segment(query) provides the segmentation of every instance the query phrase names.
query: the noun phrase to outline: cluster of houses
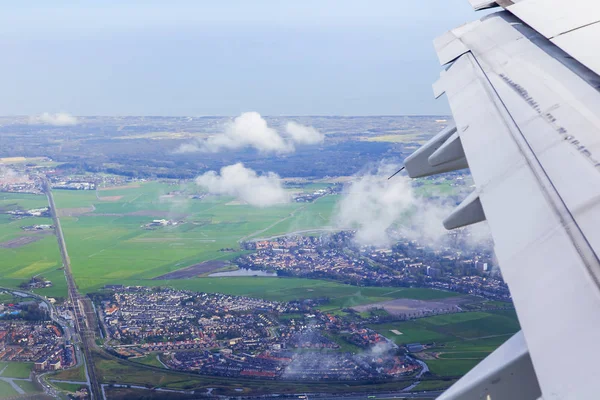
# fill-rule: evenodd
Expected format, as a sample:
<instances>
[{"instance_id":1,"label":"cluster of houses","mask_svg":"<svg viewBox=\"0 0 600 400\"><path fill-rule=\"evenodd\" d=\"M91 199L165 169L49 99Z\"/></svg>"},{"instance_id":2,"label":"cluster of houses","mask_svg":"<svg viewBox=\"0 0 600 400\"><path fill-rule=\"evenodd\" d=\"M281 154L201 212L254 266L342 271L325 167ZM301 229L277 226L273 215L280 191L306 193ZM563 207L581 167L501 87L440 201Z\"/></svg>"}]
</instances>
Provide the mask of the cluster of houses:
<instances>
[{"instance_id":1,"label":"cluster of houses","mask_svg":"<svg viewBox=\"0 0 600 400\"><path fill-rule=\"evenodd\" d=\"M64 181L53 182L51 186L53 189L72 190L96 190L96 183L87 181L76 181L68 180Z\"/></svg>"},{"instance_id":2,"label":"cluster of houses","mask_svg":"<svg viewBox=\"0 0 600 400\"><path fill-rule=\"evenodd\" d=\"M38 371L50 371L72 366L76 364L74 349L70 343L64 340L62 332L56 325L43 322L29 322L17 320L0 321L0 360L5 361L34 362L34 369Z\"/></svg>"},{"instance_id":3,"label":"cluster of houses","mask_svg":"<svg viewBox=\"0 0 600 400\"><path fill-rule=\"evenodd\" d=\"M149 230L153 230L160 227L171 226L175 226L183 222L181 221L170 220L164 219L155 219L148 223L142 225L141 228Z\"/></svg>"},{"instance_id":4,"label":"cluster of houses","mask_svg":"<svg viewBox=\"0 0 600 400\"><path fill-rule=\"evenodd\" d=\"M441 288L469 294L474 294L500 300L510 300L510 294L497 269L493 267L493 256L490 248L466 246L461 242L461 237L449 237L454 242L444 246L430 247L421 245L418 241L404 238L400 240L391 248L380 248L357 246L353 241L353 231L346 231L320 237L308 236L291 236L243 243L243 249L255 251L239 258L235 261L240 267L255 270L276 271L279 276L294 276L310 278L326 278L357 285L384 286L415 286Z\"/></svg>"},{"instance_id":5,"label":"cluster of houses","mask_svg":"<svg viewBox=\"0 0 600 400\"><path fill-rule=\"evenodd\" d=\"M396 354L392 351L380 355L370 351L355 353L323 350L319 351L301 352L290 350L267 350L257 353L241 352L237 353L225 349L218 352L204 350L167 353L163 358L166 365L174 369L189 371L195 371L203 374L232 377L253 377L266 379L311 380L315 381L330 380L355 380L372 379L383 380L411 374L421 369L420 365L411 358Z\"/></svg>"},{"instance_id":6,"label":"cluster of houses","mask_svg":"<svg viewBox=\"0 0 600 400\"><path fill-rule=\"evenodd\" d=\"M319 198L330 194L334 194L342 192L343 185L339 184L335 184L323 189L313 190L315 191L304 193L300 193L294 196L294 201L299 203L303 203L312 202Z\"/></svg>"},{"instance_id":7,"label":"cluster of houses","mask_svg":"<svg viewBox=\"0 0 600 400\"><path fill-rule=\"evenodd\" d=\"M199 293L172 289L153 289L142 287L128 287L113 292L111 299L102 301L103 321L110 336L116 340L135 343L148 342L152 339L159 342L184 342L188 339L193 339L197 342L207 337L223 335L232 330L243 330L247 324L267 324L268 319L260 317L260 313L281 312L294 312L299 308L283 303L232 295Z\"/></svg>"},{"instance_id":8,"label":"cluster of houses","mask_svg":"<svg viewBox=\"0 0 600 400\"><path fill-rule=\"evenodd\" d=\"M99 303L102 322L109 337L109 349L124 357L139 357L151 353L158 353L163 363L173 369L199 372L208 375L278 379L316 379L319 375L325 379L360 379L377 375L377 371L384 371L383 376L393 376L410 373L420 367L397 353L396 348L384 337L372 330L337 316L318 311L310 301L277 302L239 296L190 292L168 288L120 287L111 289ZM327 370L316 364L306 371L315 371L298 376L292 371L309 362L304 354L311 353L325 353L330 362ZM369 349L383 344L389 347L389 351L372 360L365 360L365 354L371 354ZM353 353L343 349L340 342L358 351Z\"/></svg>"},{"instance_id":9,"label":"cluster of houses","mask_svg":"<svg viewBox=\"0 0 600 400\"><path fill-rule=\"evenodd\" d=\"M40 208L27 210L15 210L7 211L7 214L9 214L16 218L29 217L49 217L50 215L50 211L49 207L44 207Z\"/></svg>"}]
</instances>

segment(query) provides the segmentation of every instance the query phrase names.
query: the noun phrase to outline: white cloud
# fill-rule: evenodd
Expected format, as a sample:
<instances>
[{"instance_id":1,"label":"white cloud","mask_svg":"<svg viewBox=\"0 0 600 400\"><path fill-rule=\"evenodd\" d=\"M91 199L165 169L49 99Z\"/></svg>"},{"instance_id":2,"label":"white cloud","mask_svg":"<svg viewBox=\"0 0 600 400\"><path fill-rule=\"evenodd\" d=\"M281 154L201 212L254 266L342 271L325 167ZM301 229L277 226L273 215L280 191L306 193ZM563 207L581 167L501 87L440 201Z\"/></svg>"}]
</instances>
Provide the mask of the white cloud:
<instances>
[{"instance_id":1,"label":"white cloud","mask_svg":"<svg viewBox=\"0 0 600 400\"><path fill-rule=\"evenodd\" d=\"M348 229L352 228L357 230L356 239L358 243L368 245L385 245L390 243L388 231L401 217L405 213L414 206L415 200L412 188L407 178L399 176L391 180L387 180L398 168L394 165L380 165L377 169L357 177L355 181L350 184L337 206L335 220L336 224L341 228Z\"/></svg>"},{"instance_id":2,"label":"white cloud","mask_svg":"<svg viewBox=\"0 0 600 400\"><path fill-rule=\"evenodd\" d=\"M286 124L285 131L295 143L302 144L316 144L324 142L324 135L314 128L309 126L302 125L293 121L291 121Z\"/></svg>"},{"instance_id":3,"label":"white cloud","mask_svg":"<svg viewBox=\"0 0 600 400\"><path fill-rule=\"evenodd\" d=\"M200 141L183 144L177 149L176 153L202 152L215 153L227 150L237 150L250 147L264 153L289 153L295 151L295 144L314 144L323 142L324 136L315 129L295 122L288 122L285 127L286 136L281 135L276 129L269 127L266 120L257 112L245 112L233 120L225 124L223 132Z\"/></svg>"},{"instance_id":4,"label":"white cloud","mask_svg":"<svg viewBox=\"0 0 600 400\"><path fill-rule=\"evenodd\" d=\"M394 238L405 237L425 244L437 246L444 244L449 237L448 232L443 226L443 221L452 211L454 206L417 196L408 177L399 174L388 181L389 176L399 169L398 165L382 164L376 169L357 175L354 180L346 189L334 212L334 224L341 229L356 229L355 241L362 245L388 246L394 242ZM478 246L490 239L489 230L486 224L477 224L464 229L462 237L467 245Z\"/></svg>"},{"instance_id":5,"label":"white cloud","mask_svg":"<svg viewBox=\"0 0 600 400\"><path fill-rule=\"evenodd\" d=\"M223 133L208 138L193 145L194 147L187 146L179 149L179 152L194 150L202 152L211 152L215 153L225 150L236 150L248 147L252 147L262 152L269 153L288 153L294 151L294 145L286 141L281 137L275 129L269 127L265 119L255 112L246 112L226 124Z\"/></svg>"},{"instance_id":6,"label":"white cloud","mask_svg":"<svg viewBox=\"0 0 600 400\"><path fill-rule=\"evenodd\" d=\"M77 118L67 113L57 113L53 114L45 112L43 114L30 118L29 122L32 124L37 124L59 126L69 126L76 125L78 122Z\"/></svg>"},{"instance_id":7,"label":"white cloud","mask_svg":"<svg viewBox=\"0 0 600 400\"><path fill-rule=\"evenodd\" d=\"M259 176L254 170L247 168L241 163L238 163L221 168L219 175L216 171L210 171L196 178L196 183L205 188L212 194L234 196L240 200L257 207L266 207L282 203L286 203L290 201L290 197L281 184L280 178L277 174L270 172L265 175Z\"/></svg>"}]
</instances>

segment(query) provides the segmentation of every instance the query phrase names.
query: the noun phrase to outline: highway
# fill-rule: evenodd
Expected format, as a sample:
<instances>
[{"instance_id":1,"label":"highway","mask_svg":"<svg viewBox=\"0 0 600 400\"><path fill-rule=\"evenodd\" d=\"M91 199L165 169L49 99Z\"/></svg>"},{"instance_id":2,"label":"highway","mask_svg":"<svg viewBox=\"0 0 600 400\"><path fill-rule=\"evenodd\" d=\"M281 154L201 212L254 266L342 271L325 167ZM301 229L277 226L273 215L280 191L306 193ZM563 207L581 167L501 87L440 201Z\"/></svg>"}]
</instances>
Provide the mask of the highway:
<instances>
[{"instance_id":1,"label":"highway","mask_svg":"<svg viewBox=\"0 0 600 400\"><path fill-rule=\"evenodd\" d=\"M63 233L51 189L47 180L43 180L43 187L47 197L58 243L62 259L69 297L74 313L75 331L80 337L86 371L90 384L90 392L92 400L98 400L103 398L101 388L97 378L91 350L95 345L95 315L89 299L80 295L72 275L70 262Z\"/></svg>"}]
</instances>

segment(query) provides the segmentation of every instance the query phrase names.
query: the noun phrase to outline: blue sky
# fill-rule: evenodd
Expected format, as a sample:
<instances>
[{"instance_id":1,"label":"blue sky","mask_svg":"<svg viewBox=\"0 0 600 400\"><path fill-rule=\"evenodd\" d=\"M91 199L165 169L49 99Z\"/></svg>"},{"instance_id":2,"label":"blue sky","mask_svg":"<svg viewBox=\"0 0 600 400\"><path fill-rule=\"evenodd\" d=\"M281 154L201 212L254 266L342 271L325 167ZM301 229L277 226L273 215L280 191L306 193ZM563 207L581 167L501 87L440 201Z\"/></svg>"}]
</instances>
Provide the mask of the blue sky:
<instances>
[{"instance_id":1,"label":"blue sky","mask_svg":"<svg viewBox=\"0 0 600 400\"><path fill-rule=\"evenodd\" d=\"M448 114L447 101L433 99L431 84L438 78L440 69L432 45L432 39L449 29L480 17L473 12L466 0L306 0L120 1L54 1L7 2L0 15L0 74L3 78L0 115L29 115L44 112L67 112L78 115L236 115L244 111L256 111L264 115L369 115Z\"/></svg>"}]
</instances>

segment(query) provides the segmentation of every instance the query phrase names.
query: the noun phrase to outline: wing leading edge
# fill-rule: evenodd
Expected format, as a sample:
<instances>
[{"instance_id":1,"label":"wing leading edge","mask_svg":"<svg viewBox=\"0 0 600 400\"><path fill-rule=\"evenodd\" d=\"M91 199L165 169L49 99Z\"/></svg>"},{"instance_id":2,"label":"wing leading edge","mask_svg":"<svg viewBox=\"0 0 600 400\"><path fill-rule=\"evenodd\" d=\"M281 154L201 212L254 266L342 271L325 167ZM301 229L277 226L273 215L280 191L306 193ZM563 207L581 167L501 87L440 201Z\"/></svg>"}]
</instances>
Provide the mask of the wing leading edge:
<instances>
[{"instance_id":1,"label":"wing leading edge","mask_svg":"<svg viewBox=\"0 0 600 400\"><path fill-rule=\"evenodd\" d=\"M469 166L477 189L443 222L449 229L486 219L490 225L501 269L513 297L522 332L491 355L444 394L439 399L538 399L593 399L600 393L600 382L596 379L597 361L600 354L600 248L600 94L597 89L600 78L593 69L595 55L579 61L555 40L587 27L596 17L579 18L577 12L570 11L553 37L538 26L549 26L550 22L527 22L517 16L533 6L566 7L567 2L555 0L489 1L471 0L479 8L501 5L507 9L451 31L436 40L435 45L442 65L447 65L434 89L436 97L446 93L456 124L451 133L443 132L406 160L405 165L410 177L423 176ZM586 348L584 353L566 349L573 342ZM591 0L576 0L577 5L589 4L591 13L597 8ZM600 42L598 34L588 48L590 55ZM549 21L560 13L553 9ZM516 383L513 376L527 378Z\"/></svg>"}]
</instances>

